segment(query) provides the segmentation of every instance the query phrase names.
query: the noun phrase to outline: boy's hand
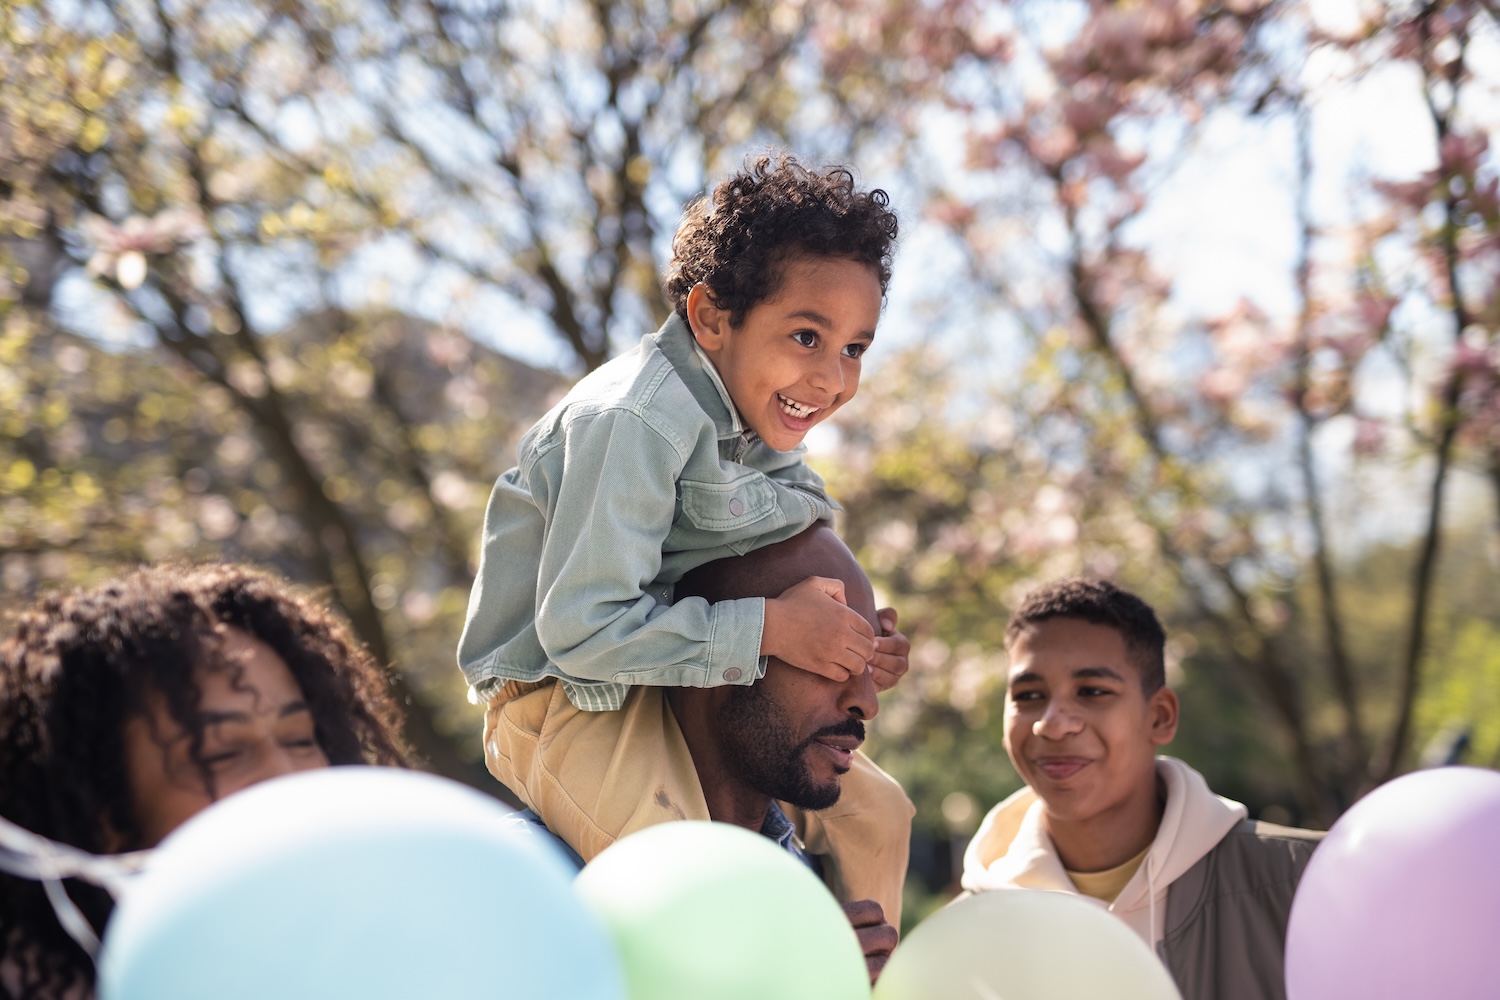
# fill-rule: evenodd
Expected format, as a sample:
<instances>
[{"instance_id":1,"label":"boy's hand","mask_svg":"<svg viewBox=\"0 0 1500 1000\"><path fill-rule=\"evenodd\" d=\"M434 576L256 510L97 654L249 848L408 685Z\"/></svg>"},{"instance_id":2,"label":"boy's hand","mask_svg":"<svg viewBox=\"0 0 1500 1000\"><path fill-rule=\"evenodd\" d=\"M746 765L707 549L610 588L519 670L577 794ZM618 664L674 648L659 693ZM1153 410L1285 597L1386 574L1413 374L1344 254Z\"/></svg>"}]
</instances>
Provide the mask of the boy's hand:
<instances>
[{"instance_id":1,"label":"boy's hand","mask_svg":"<svg viewBox=\"0 0 1500 1000\"><path fill-rule=\"evenodd\" d=\"M761 655L774 656L798 668L841 682L864 671L876 649L873 628L861 615L845 606L844 582L832 578L810 577L783 592L780 596L766 600Z\"/></svg>"},{"instance_id":2,"label":"boy's hand","mask_svg":"<svg viewBox=\"0 0 1500 1000\"><path fill-rule=\"evenodd\" d=\"M896 685L909 669L908 659L911 648L910 640L896 629L898 615L894 608L883 608L876 613L881 626L881 636L875 639L875 652L869 663L875 688L880 692L888 690Z\"/></svg>"},{"instance_id":3,"label":"boy's hand","mask_svg":"<svg viewBox=\"0 0 1500 1000\"><path fill-rule=\"evenodd\" d=\"M854 928L867 964L871 985L874 985L899 940L898 932L886 919L880 904L872 900L860 900L842 904L845 914Z\"/></svg>"}]
</instances>

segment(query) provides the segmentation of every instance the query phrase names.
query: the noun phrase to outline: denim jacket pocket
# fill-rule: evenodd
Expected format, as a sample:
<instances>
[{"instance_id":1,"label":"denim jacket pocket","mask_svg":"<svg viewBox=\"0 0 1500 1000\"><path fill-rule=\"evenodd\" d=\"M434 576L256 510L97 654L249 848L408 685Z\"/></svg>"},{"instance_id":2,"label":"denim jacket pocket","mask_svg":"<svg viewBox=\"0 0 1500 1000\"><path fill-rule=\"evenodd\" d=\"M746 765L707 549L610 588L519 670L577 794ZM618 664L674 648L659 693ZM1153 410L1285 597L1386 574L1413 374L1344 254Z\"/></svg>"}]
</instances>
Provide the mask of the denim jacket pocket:
<instances>
[{"instance_id":1,"label":"denim jacket pocket","mask_svg":"<svg viewBox=\"0 0 1500 1000\"><path fill-rule=\"evenodd\" d=\"M676 531L685 530L714 536L714 543L735 546L742 541L746 550L755 539L778 527L781 520L777 494L774 486L760 472L748 472L728 482L679 481L681 512Z\"/></svg>"}]
</instances>

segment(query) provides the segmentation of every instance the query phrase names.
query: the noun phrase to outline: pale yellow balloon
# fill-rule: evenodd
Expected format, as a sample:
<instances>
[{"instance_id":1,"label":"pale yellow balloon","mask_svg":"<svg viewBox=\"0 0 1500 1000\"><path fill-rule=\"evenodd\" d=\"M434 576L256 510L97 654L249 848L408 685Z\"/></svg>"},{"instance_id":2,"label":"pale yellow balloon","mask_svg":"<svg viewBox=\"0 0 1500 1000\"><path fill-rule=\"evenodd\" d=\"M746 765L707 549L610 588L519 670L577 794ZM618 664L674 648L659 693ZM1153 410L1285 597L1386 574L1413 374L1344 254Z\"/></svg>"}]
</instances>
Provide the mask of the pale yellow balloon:
<instances>
[{"instance_id":1,"label":"pale yellow balloon","mask_svg":"<svg viewBox=\"0 0 1500 1000\"><path fill-rule=\"evenodd\" d=\"M875 989L873 1000L1182 1000L1165 967L1135 933L1097 904L1066 893L1017 890L984 892L959 901L921 922L894 952Z\"/></svg>"}]
</instances>

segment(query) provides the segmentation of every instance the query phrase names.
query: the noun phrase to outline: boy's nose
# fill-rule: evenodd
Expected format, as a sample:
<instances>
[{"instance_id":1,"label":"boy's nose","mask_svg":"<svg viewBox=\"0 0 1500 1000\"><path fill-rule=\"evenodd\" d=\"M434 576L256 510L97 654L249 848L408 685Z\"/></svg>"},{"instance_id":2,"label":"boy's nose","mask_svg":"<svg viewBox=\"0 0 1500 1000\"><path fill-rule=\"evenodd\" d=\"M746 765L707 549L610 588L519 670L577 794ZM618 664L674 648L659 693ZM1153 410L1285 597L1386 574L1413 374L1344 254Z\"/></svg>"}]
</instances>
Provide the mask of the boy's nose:
<instances>
[{"instance_id":1,"label":"boy's nose","mask_svg":"<svg viewBox=\"0 0 1500 1000\"><path fill-rule=\"evenodd\" d=\"M820 360L810 373L808 381L815 389L837 397L843 393L845 386L845 380L843 368L837 356Z\"/></svg>"}]
</instances>

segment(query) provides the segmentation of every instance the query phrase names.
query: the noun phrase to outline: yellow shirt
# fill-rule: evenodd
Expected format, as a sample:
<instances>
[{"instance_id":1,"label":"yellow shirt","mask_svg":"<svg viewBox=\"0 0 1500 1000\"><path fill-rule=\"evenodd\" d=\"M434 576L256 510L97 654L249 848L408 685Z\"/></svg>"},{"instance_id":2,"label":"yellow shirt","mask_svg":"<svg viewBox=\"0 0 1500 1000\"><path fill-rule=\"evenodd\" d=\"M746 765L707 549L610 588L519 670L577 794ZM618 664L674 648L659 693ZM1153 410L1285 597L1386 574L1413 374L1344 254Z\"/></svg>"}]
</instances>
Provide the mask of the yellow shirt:
<instances>
[{"instance_id":1,"label":"yellow shirt","mask_svg":"<svg viewBox=\"0 0 1500 1000\"><path fill-rule=\"evenodd\" d=\"M1146 849L1120 865L1104 871L1085 873L1068 870L1067 875L1079 892L1107 903L1112 903L1137 871L1149 852L1150 844Z\"/></svg>"}]
</instances>

